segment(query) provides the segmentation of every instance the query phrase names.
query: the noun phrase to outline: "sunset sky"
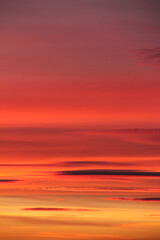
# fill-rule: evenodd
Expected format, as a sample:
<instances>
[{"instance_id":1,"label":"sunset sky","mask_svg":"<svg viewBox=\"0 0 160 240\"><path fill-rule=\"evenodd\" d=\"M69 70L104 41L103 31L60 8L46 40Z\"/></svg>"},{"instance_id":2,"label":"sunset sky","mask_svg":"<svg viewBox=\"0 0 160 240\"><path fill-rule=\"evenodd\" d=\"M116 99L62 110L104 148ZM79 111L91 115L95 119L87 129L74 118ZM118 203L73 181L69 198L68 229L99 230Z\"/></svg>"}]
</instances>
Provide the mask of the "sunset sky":
<instances>
[{"instance_id":1,"label":"sunset sky","mask_svg":"<svg viewBox=\"0 0 160 240\"><path fill-rule=\"evenodd\" d=\"M160 234L160 56L160 0L155 0L0 0L0 159L0 240L7 240L138 240L160 240Z\"/></svg>"}]
</instances>

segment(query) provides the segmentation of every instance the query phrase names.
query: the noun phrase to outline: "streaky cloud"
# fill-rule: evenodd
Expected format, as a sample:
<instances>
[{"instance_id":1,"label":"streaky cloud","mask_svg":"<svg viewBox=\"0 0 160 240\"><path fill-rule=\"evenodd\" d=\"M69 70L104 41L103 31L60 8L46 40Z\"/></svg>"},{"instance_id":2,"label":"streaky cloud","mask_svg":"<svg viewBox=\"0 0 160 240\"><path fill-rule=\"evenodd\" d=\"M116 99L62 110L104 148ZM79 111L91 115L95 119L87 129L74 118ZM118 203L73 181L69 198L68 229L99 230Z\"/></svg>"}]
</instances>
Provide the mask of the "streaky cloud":
<instances>
[{"instance_id":1,"label":"streaky cloud","mask_svg":"<svg viewBox=\"0 0 160 240\"><path fill-rule=\"evenodd\" d=\"M75 211L88 212L97 211L99 210L89 209L84 209L78 208L80 209L68 208L56 208L58 207L54 208L47 208L41 207L38 207L34 208L24 208L20 210L27 211Z\"/></svg>"},{"instance_id":2,"label":"streaky cloud","mask_svg":"<svg viewBox=\"0 0 160 240\"><path fill-rule=\"evenodd\" d=\"M144 49L139 52L139 57L143 59L145 62L145 63L149 63L160 64L160 47L156 47L158 48Z\"/></svg>"},{"instance_id":3,"label":"streaky cloud","mask_svg":"<svg viewBox=\"0 0 160 240\"><path fill-rule=\"evenodd\" d=\"M34 217L11 215L0 215L0 219L9 221L25 223L25 224L32 225L34 224L39 226L40 225L49 225L54 226L52 225L63 226L85 226L104 227L123 227L123 224L118 223L120 222L115 223L108 221L103 222L105 221L99 222L101 221L95 221L83 220L76 218L75 220L74 218L72 219L67 218L56 219L52 217Z\"/></svg>"},{"instance_id":4,"label":"streaky cloud","mask_svg":"<svg viewBox=\"0 0 160 240\"><path fill-rule=\"evenodd\" d=\"M128 201L136 201L151 202L159 202L160 200L160 198L159 197L155 197L147 198L148 197L144 198L125 198L121 197L123 198L119 197L117 198L104 198L107 200L113 200Z\"/></svg>"},{"instance_id":5,"label":"streaky cloud","mask_svg":"<svg viewBox=\"0 0 160 240\"><path fill-rule=\"evenodd\" d=\"M12 183L20 181L21 180L13 179L0 179L0 183Z\"/></svg>"},{"instance_id":6,"label":"streaky cloud","mask_svg":"<svg viewBox=\"0 0 160 240\"><path fill-rule=\"evenodd\" d=\"M69 167L73 166L71 167L84 166L90 166L94 165L103 166L132 166L133 164L132 162L128 163L130 162L124 162L108 161L70 161L62 163L65 164L63 165Z\"/></svg>"},{"instance_id":7,"label":"streaky cloud","mask_svg":"<svg viewBox=\"0 0 160 240\"><path fill-rule=\"evenodd\" d=\"M127 161L107 161L109 160L103 161L99 160L93 161L92 160L88 161L67 161L63 162L57 161L59 162L37 163L0 163L0 167L39 167L70 167L74 168L82 166L135 166L153 165L158 165L160 164L160 160L152 160L154 159L146 160L139 160L135 159L135 160L131 162Z\"/></svg>"}]
</instances>

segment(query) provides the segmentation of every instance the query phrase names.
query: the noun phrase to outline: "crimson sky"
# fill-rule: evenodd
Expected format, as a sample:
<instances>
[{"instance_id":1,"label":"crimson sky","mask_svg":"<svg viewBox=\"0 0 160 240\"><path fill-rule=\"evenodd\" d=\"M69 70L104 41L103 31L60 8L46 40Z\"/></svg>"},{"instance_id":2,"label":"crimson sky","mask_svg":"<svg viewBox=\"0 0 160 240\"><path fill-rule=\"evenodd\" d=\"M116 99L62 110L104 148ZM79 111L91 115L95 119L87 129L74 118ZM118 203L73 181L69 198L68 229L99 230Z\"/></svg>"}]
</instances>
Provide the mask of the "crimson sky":
<instances>
[{"instance_id":1,"label":"crimson sky","mask_svg":"<svg viewBox=\"0 0 160 240\"><path fill-rule=\"evenodd\" d=\"M0 239L5 240L73 239L96 240L158 240L160 235L158 230L160 226L159 196L160 160L160 53L160 20L159 16L160 4L158 0L54 0L1 0L0 5L0 116L0 227Z\"/></svg>"}]
</instances>

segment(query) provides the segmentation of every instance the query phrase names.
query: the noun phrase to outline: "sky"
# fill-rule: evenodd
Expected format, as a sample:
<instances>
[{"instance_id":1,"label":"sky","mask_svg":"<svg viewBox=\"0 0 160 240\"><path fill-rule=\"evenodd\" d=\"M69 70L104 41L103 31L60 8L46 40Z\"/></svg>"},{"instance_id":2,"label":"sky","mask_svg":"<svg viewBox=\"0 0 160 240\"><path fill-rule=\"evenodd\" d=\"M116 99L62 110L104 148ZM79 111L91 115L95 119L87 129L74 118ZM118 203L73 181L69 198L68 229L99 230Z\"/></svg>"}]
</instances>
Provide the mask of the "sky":
<instances>
[{"instance_id":1,"label":"sky","mask_svg":"<svg viewBox=\"0 0 160 240\"><path fill-rule=\"evenodd\" d=\"M0 240L40 240L44 239L67 240L156 240L160 239L160 124L160 35L159 0L54 0L0 0L0 7L0 168Z\"/></svg>"}]
</instances>

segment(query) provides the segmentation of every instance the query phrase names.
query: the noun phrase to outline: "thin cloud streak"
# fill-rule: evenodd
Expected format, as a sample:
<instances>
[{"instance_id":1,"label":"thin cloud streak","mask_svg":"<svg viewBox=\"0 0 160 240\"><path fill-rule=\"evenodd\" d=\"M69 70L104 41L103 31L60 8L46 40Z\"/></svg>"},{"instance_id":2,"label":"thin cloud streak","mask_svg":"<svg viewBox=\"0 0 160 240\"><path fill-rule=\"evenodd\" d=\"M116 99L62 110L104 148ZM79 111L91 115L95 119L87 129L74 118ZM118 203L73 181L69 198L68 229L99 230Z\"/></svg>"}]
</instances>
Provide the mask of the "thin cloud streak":
<instances>
[{"instance_id":1,"label":"thin cloud streak","mask_svg":"<svg viewBox=\"0 0 160 240\"><path fill-rule=\"evenodd\" d=\"M139 57L145 61L145 63L150 63L159 64L160 62L160 47L156 47L158 48L145 49L141 51L140 50Z\"/></svg>"},{"instance_id":2,"label":"thin cloud streak","mask_svg":"<svg viewBox=\"0 0 160 240\"><path fill-rule=\"evenodd\" d=\"M21 222L22 222L29 225L35 224L36 225L49 225L54 226L52 225L67 226L82 226L107 227L120 227L124 224L108 222L90 221L77 219L67 219L67 220L62 218L60 219L55 219L51 217L32 217L22 216L0 215L0 219L10 221L16 222L14 221Z\"/></svg>"},{"instance_id":3,"label":"thin cloud streak","mask_svg":"<svg viewBox=\"0 0 160 240\"><path fill-rule=\"evenodd\" d=\"M113 200L128 201L136 201L151 202L159 202L160 200L160 198L156 197L146 198L148 197L144 198L123 198L120 197L116 198L102 198L108 200Z\"/></svg>"},{"instance_id":4,"label":"thin cloud streak","mask_svg":"<svg viewBox=\"0 0 160 240\"><path fill-rule=\"evenodd\" d=\"M12 183L20 181L21 180L13 179L0 179L0 183Z\"/></svg>"},{"instance_id":5,"label":"thin cloud streak","mask_svg":"<svg viewBox=\"0 0 160 240\"><path fill-rule=\"evenodd\" d=\"M39 191L48 192L68 192L74 193L75 191L78 195L78 193L87 192L88 194L91 193L102 192L100 193L107 192L153 192L157 193L160 192L160 189L158 188L144 188L124 187L125 188L121 187L116 186L118 187L107 188L103 187L39 187L41 188L35 187L28 187L27 190ZM118 181L120 181L119 178Z\"/></svg>"},{"instance_id":6,"label":"thin cloud streak","mask_svg":"<svg viewBox=\"0 0 160 240\"><path fill-rule=\"evenodd\" d=\"M36 208L24 208L20 210L25 211L79 211L82 212L80 211L84 212L88 212L97 211L99 210L89 209L81 209L67 208L48 208L38 207Z\"/></svg>"},{"instance_id":7,"label":"thin cloud streak","mask_svg":"<svg viewBox=\"0 0 160 240\"><path fill-rule=\"evenodd\" d=\"M78 161L80 160L75 161L71 161L59 162L61 161L46 163L6 163L2 163L1 162L0 167L14 167L12 168L20 167L27 168L34 167L32 168L51 167L56 167L67 168L71 167L73 168L91 166L89 167L100 166L109 166L120 167L139 166L159 166L160 162L160 160L155 160L151 159L145 160L140 160L136 159L131 161L130 159L126 159L125 161L115 161L107 160L105 161L99 160L91 161L93 160L85 161Z\"/></svg>"},{"instance_id":8,"label":"thin cloud streak","mask_svg":"<svg viewBox=\"0 0 160 240\"><path fill-rule=\"evenodd\" d=\"M134 164L133 162L127 162L105 161L66 161L66 162L48 163L43 163L35 164L37 163L25 164L17 164L19 163L11 164L13 163L5 164L0 164L1 167L70 167L87 166L120 166L130 166L137 165L138 163L138 162Z\"/></svg>"},{"instance_id":9,"label":"thin cloud streak","mask_svg":"<svg viewBox=\"0 0 160 240\"><path fill-rule=\"evenodd\" d=\"M9 128L0 129L0 156L6 158L17 158L18 162L20 158L41 159L51 157L88 157L96 157L127 156L125 157L134 156L150 156L151 158L156 155L160 154L160 150L159 146L160 142L160 129L109 129L111 130L95 128L88 129L72 127L72 128ZM108 165L112 166L109 161L105 163L97 161L93 164L104 165ZM86 163L79 161L79 165ZM119 166L124 164L114 163ZM73 163L69 161L68 165ZM88 160L88 166L90 163ZM148 145L147 148L144 146Z\"/></svg>"}]
</instances>

